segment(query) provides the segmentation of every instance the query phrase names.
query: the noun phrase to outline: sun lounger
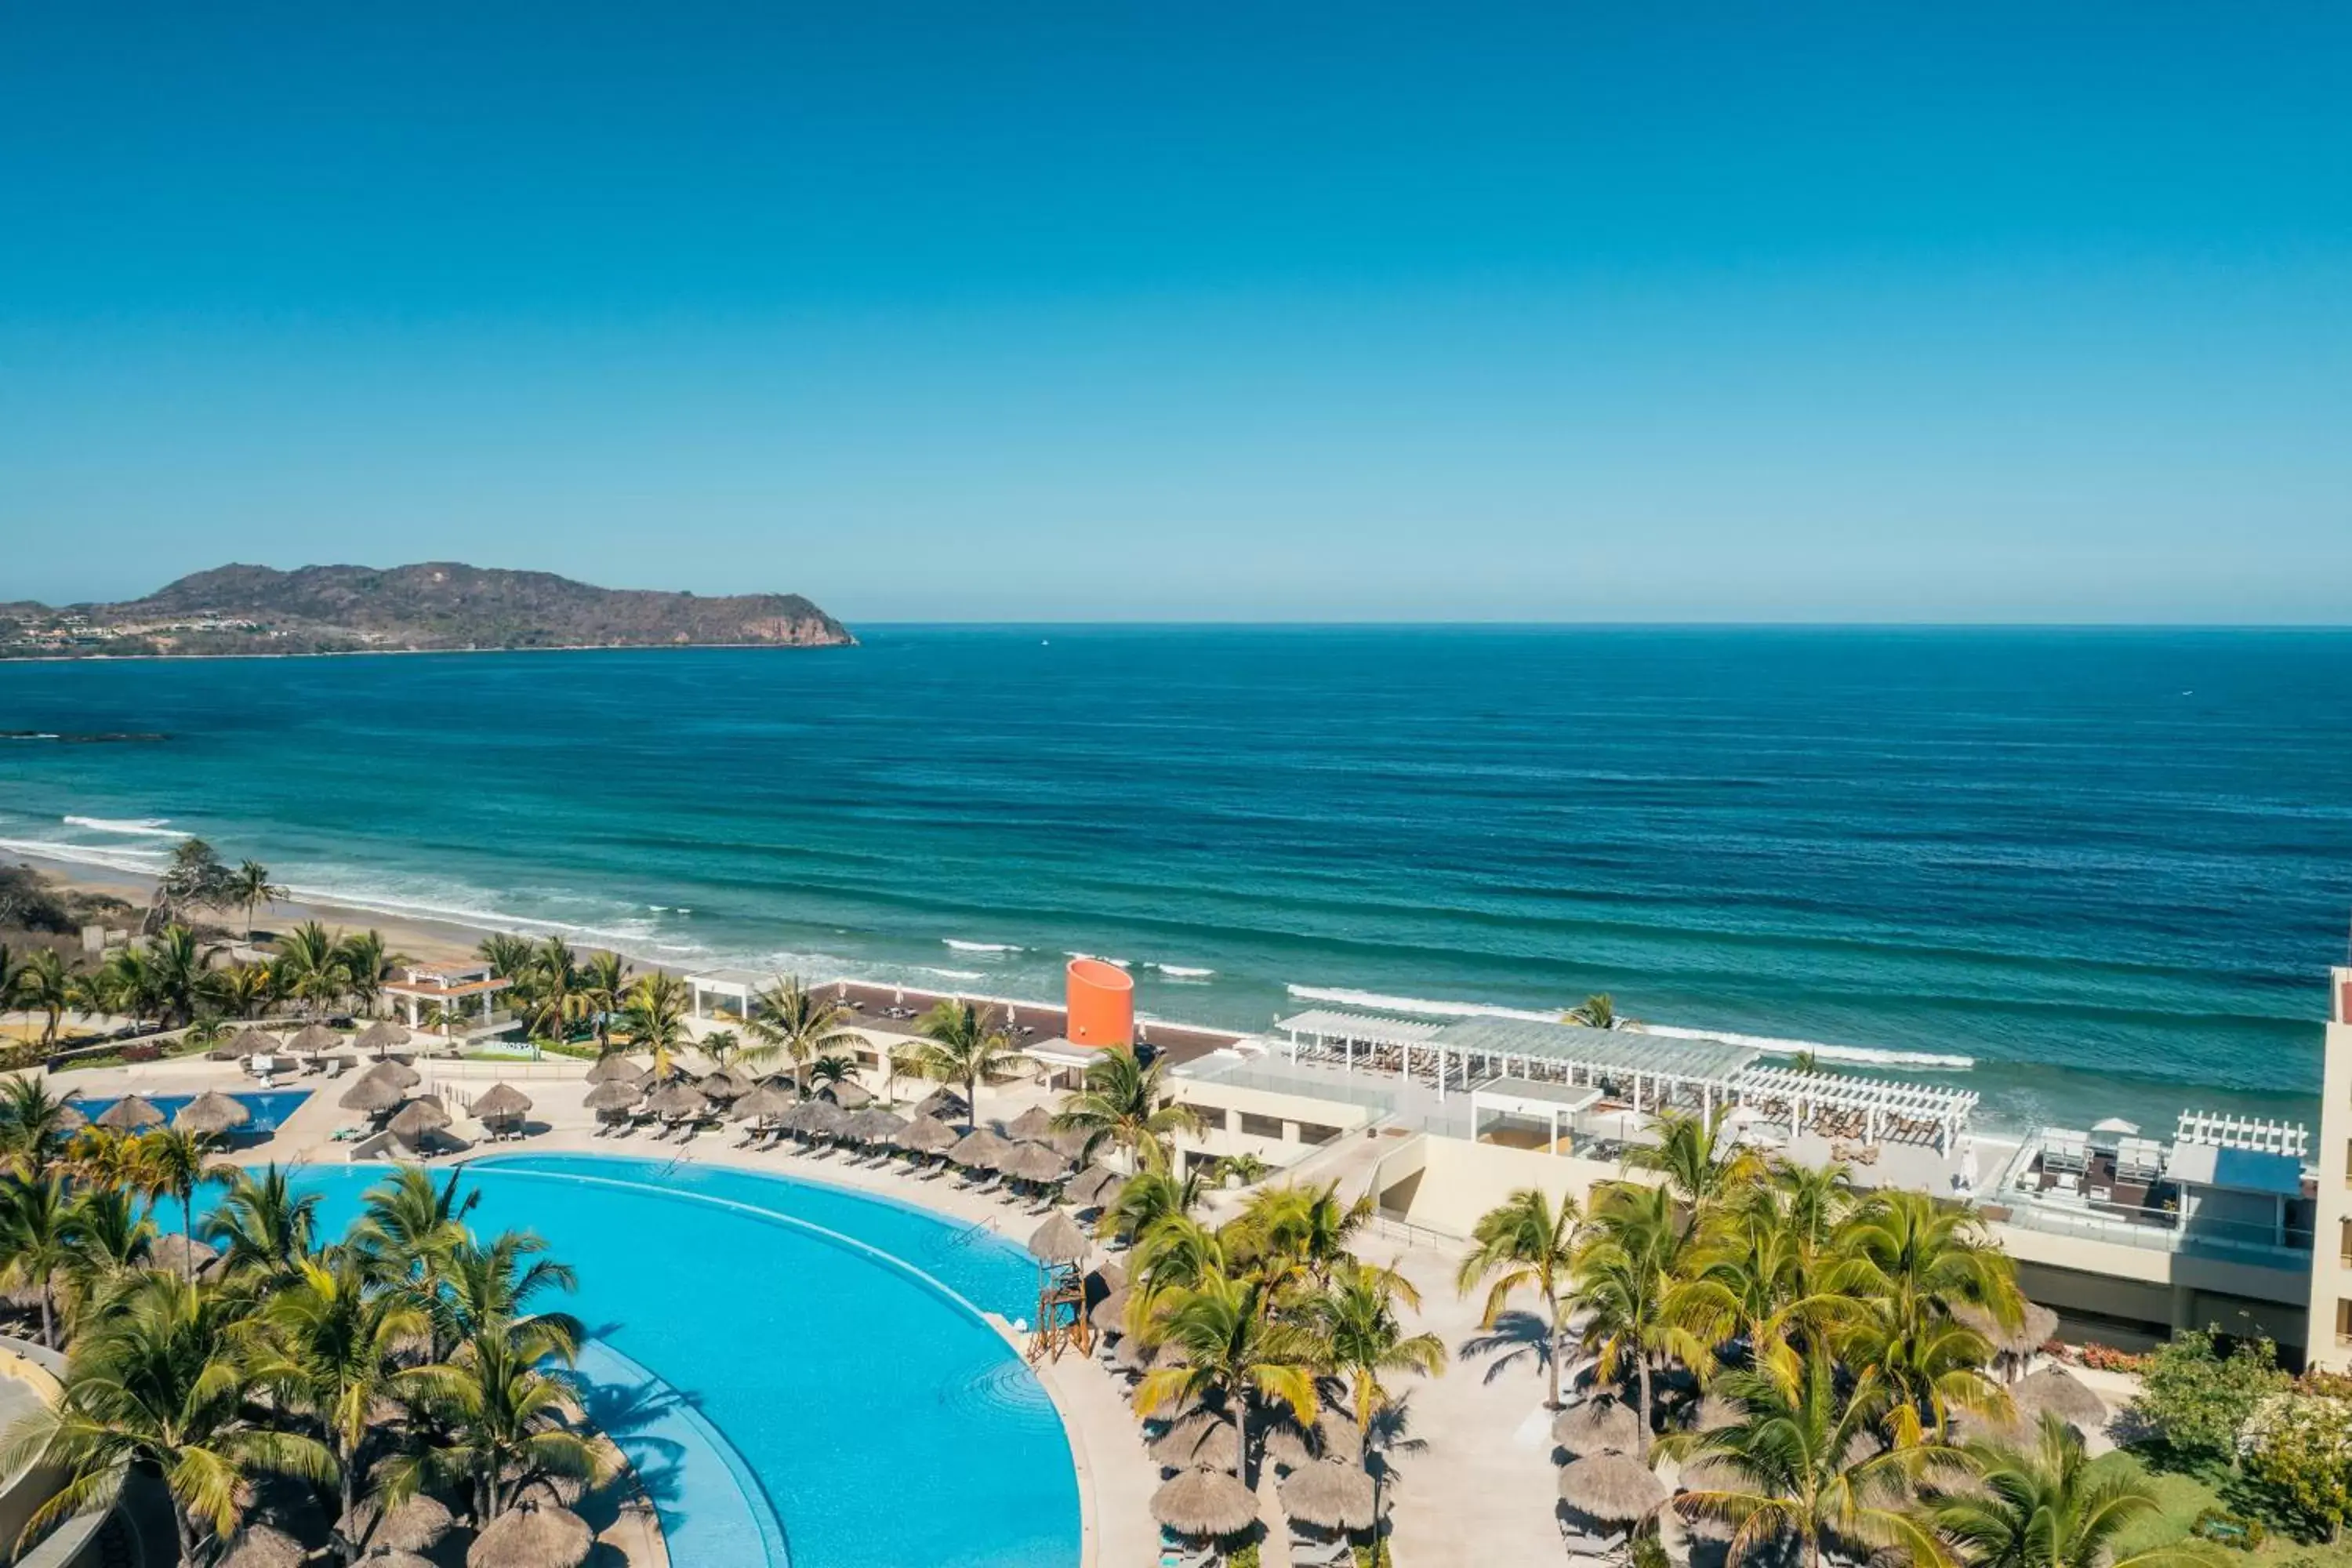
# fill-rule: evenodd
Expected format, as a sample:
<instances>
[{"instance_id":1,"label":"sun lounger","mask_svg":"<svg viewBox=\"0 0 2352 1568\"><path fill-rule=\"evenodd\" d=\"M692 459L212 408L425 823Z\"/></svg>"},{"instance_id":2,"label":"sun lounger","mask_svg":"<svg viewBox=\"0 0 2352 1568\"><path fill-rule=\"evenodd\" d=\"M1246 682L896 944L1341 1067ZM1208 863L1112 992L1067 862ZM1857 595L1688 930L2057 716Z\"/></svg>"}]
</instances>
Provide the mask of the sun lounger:
<instances>
[{"instance_id":1,"label":"sun lounger","mask_svg":"<svg viewBox=\"0 0 2352 1568\"><path fill-rule=\"evenodd\" d=\"M1294 1531L1290 1541L1289 1558L1293 1568L1333 1568L1353 1563L1353 1547L1345 1537L1317 1538Z\"/></svg>"}]
</instances>

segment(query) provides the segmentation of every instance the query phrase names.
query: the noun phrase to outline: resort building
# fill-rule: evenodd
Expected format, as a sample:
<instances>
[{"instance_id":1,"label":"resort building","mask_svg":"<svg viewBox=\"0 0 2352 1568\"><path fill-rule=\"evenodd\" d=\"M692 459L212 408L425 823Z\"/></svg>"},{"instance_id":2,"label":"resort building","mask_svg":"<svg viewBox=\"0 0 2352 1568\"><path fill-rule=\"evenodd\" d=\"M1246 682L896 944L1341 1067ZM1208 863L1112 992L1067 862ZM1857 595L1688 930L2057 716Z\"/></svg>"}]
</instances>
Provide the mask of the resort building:
<instances>
[{"instance_id":1,"label":"resort building","mask_svg":"<svg viewBox=\"0 0 2352 1568\"><path fill-rule=\"evenodd\" d=\"M2352 965L2332 970L2326 1043L2314 1227L2315 1245L2309 1289L2308 1313L2313 1331L2309 1350L2312 1363L2340 1371L2352 1370Z\"/></svg>"},{"instance_id":2,"label":"resort building","mask_svg":"<svg viewBox=\"0 0 2352 1568\"><path fill-rule=\"evenodd\" d=\"M503 1021L497 998L511 987L511 981L496 975L488 964L463 964L453 966L411 966L397 979L384 983L383 993L404 1009L406 1023L413 1030L433 1026L453 1034L475 1027L492 1027Z\"/></svg>"}]
</instances>

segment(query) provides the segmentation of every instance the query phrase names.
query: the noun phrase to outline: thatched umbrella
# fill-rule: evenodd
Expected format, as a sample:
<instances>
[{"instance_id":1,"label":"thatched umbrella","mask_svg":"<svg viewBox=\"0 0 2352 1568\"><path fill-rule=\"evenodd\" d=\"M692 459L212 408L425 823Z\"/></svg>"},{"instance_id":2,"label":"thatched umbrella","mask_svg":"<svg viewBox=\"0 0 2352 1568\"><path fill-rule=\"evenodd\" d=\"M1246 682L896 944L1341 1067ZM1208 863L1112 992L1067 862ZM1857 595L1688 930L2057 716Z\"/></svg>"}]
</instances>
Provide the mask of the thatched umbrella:
<instances>
[{"instance_id":1,"label":"thatched umbrella","mask_svg":"<svg viewBox=\"0 0 2352 1568\"><path fill-rule=\"evenodd\" d=\"M421 1097L411 1100L392 1118L387 1128L394 1137L412 1147L419 1147L429 1135L449 1126L451 1118L438 1101L429 1097Z\"/></svg>"},{"instance_id":2,"label":"thatched umbrella","mask_svg":"<svg viewBox=\"0 0 2352 1568\"><path fill-rule=\"evenodd\" d=\"M173 1119L173 1125L178 1130L204 1135L218 1136L248 1123L252 1113L244 1104L217 1091L207 1090L181 1108Z\"/></svg>"},{"instance_id":3,"label":"thatched umbrella","mask_svg":"<svg viewBox=\"0 0 2352 1568\"><path fill-rule=\"evenodd\" d=\"M247 1026L226 1044L207 1054L215 1059L241 1059L258 1055L271 1055L284 1048L278 1038L257 1028Z\"/></svg>"},{"instance_id":4,"label":"thatched umbrella","mask_svg":"<svg viewBox=\"0 0 2352 1568\"><path fill-rule=\"evenodd\" d=\"M362 1499L337 1525L337 1531L353 1544L364 1544L372 1553L368 1560L372 1565L381 1561L380 1552L396 1552L420 1554L435 1546L451 1529L454 1521L448 1507L429 1495L421 1493L383 1514L378 1499Z\"/></svg>"},{"instance_id":5,"label":"thatched umbrella","mask_svg":"<svg viewBox=\"0 0 2352 1568\"><path fill-rule=\"evenodd\" d=\"M2096 1394L2064 1369L2051 1365L2021 1380L2011 1392L2021 1424L2032 1424L2046 1412L2088 1433L2105 1428L2110 1414Z\"/></svg>"},{"instance_id":6,"label":"thatched umbrella","mask_svg":"<svg viewBox=\"0 0 2352 1568\"><path fill-rule=\"evenodd\" d=\"M486 1123L519 1121L532 1109L532 1101L522 1092L503 1082L495 1084L474 1101L472 1110L477 1119Z\"/></svg>"},{"instance_id":7,"label":"thatched umbrella","mask_svg":"<svg viewBox=\"0 0 2352 1568\"><path fill-rule=\"evenodd\" d=\"M405 1087L390 1078L372 1069L354 1082L340 1099L339 1103L343 1109L362 1111L373 1115L383 1115L398 1108L406 1098Z\"/></svg>"},{"instance_id":8,"label":"thatched umbrella","mask_svg":"<svg viewBox=\"0 0 2352 1568\"><path fill-rule=\"evenodd\" d=\"M1059 1180L1069 1173L1069 1163L1057 1152L1039 1142L1029 1142L1016 1144L999 1160L997 1167L1003 1174L1020 1180L1044 1184Z\"/></svg>"},{"instance_id":9,"label":"thatched umbrella","mask_svg":"<svg viewBox=\"0 0 2352 1568\"><path fill-rule=\"evenodd\" d=\"M648 1072L625 1056L616 1053L603 1057L593 1065L586 1075L590 1083L614 1081L641 1082Z\"/></svg>"},{"instance_id":10,"label":"thatched umbrella","mask_svg":"<svg viewBox=\"0 0 2352 1568\"><path fill-rule=\"evenodd\" d=\"M850 1111L860 1110L872 1104L876 1096L854 1080L844 1079L826 1085L820 1092L822 1097Z\"/></svg>"},{"instance_id":11,"label":"thatched umbrella","mask_svg":"<svg viewBox=\"0 0 2352 1568\"><path fill-rule=\"evenodd\" d=\"M1698 1401L1692 1417L1693 1429L1699 1432L1708 1432L1737 1425L1741 1419L1741 1412L1729 1400L1719 1394L1709 1393Z\"/></svg>"},{"instance_id":12,"label":"thatched umbrella","mask_svg":"<svg viewBox=\"0 0 2352 1568\"><path fill-rule=\"evenodd\" d=\"M202 1272L218 1258L218 1251L206 1243L177 1232L166 1232L154 1237L149 1247L149 1262L153 1268L184 1276Z\"/></svg>"},{"instance_id":13,"label":"thatched umbrella","mask_svg":"<svg viewBox=\"0 0 2352 1568\"><path fill-rule=\"evenodd\" d=\"M886 1145L894 1142L908 1124L907 1120L877 1105L851 1113L844 1129L844 1135L863 1142Z\"/></svg>"},{"instance_id":14,"label":"thatched umbrella","mask_svg":"<svg viewBox=\"0 0 2352 1568\"><path fill-rule=\"evenodd\" d=\"M58 1106L56 1118L56 1125L59 1132L69 1134L79 1131L89 1125L89 1121L86 1113L69 1101Z\"/></svg>"},{"instance_id":15,"label":"thatched umbrella","mask_svg":"<svg viewBox=\"0 0 2352 1568\"><path fill-rule=\"evenodd\" d=\"M1584 1456L1607 1452L1630 1453L1639 1446L1640 1421L1633 1406L1612 1399L1589 1399L1561 1411L1551 1426L1554 1443L1576 1455Z\"/></svg>"},{"instance_id":16,"label":"thatched umbrella","mask_svg":"<svg viewBox=\"0 0 2352 1568\"><path fill-rule=\"evenodd\" d=\"M1605 1521L1632 1521L1645 1517L1667 1499L1666 1489L1648 1468L1631 1457L1612 1452L1580 1458L1561 1468L1559 1496L1572 1508L1594 1519Z\"/></svg>"},{"instance_id":17,"label":"thatched umbrella","mask_svg":"<svg viewBox=\"0 0 2352 1568\"><path fill-rule=\"evenodd\" d=\"M1149 1457L1164 1468L1232 1469L1239 1448L1231 1417L1205 1409L1196 1409L1175 1422L1164 1435L1148 1444Z\"/></svg>"},{"instance_id":18,"label":"thatched umbrella","mask_svg":"<svg viewBox=\"0 0 2352 1568\"><path fill-rule=\"evenodd\" d=\"M432 1560L414 1552L397 1549L373 1552L363 1560L367 1568L439 1568Z\"/></svg>"},{"instance_id":19,"label":"thatched umbrella","mask_svg":"<svg viewBox=\"0 0 2352 1568\"><path fill-rule=\"evenodd\" d=\"M1003 1139L986 1129L979 1129L963 1135L947 1153L951 1163L972 1169L993 1169L1011 1150Z\"/></svg>"},{"instance_id":20,"label":"thatched umbrella","mask_svg":"<svg viewBox=\"0 0 2352 1568\"><path fill-rule=\"evenodd\" d=\"M683 1082L671 1082L656 1090L646 1100L646 1110L667 1121L698 1118L709 1112L710 1103L698 1089Z\"/></svg>"},{"instance_id":21,"label":"thatched umbrella","mask_svg":"<svg viewBox=\"0 0 2352 1568\"><path fill-rule=\"evenodd\" d=\"M804 1102L793 1114L789 1124L801 1133L819 1137L839 1137L845 1132L850 1119L849 1113L835 1103L822 1100L812 1100Z\"/></svg>"},{"instance_id":22,"label":"thatched umbrella","mask_svg":"<svg viewBox=\"0 0 2352 1568\"><path fill-rule=\"evenodd\" d=\"M1328 1529L1352 1531L1369 1528L1375 1522L1375 1498L1371 1476L1360 1466L1341 1461L1320 1461L1294 1470L1280 1483L1279 1493L1285 1510L1293 1519Z\"/></svg>"},{"instance_id":23,"label":"thatched umbrella","mask_svg":"<svg viewBox=\"0 0 2352 1568\"><path fill-rule=\"evenodd\" d=\"M523 1502L491 1521L468 1548L466 1559L467 1568L580 1568L593 1548L593 1537L589 1526L576 1515L562 1508Z\"/></svg>"},{"instance_id":24,"label":"thatched umbrella","mask_svg":"<svg viewBox=\"0 0 2352 1568\"><path fill-rule=\"evenodd\" d=\"M408 1029L390 1020L379 1020L359 1034L352 1043L356 1048L374 1051L380 1056L388 1051L404 1047L411 1043L413 1037Z\"/></svg>"},{"instance_id":25,"label":"thatched umbrella","mask_svg":"<svg viewBox=\"0 0 2352 1568\"><path fill-rule=\"evenodd\" d=\"M1106 1292L1120 1289L1127 1285L1127 1278L1122 1268L1115 1260L1106 1259L1092 1271L1092 1278L1100 1280Z\"/></svg>"},{"instance_id":26,"label":"thatched umbrella","mask_svg":"<svg viewBox=\"0 0 2352 1568\"><path fill-rule=\"evenodd\" d=\"M2053 1338L2059 1323L2056 1312L2032 1302L2026 1302L2020 1326L2014 1330L2002 1327L1990 1310L1972 1303L1954 1307L1952 1316L1964 1326L1976 1331L1987 1341L1995 1354L2021 1358L2032 1356Z\"/></svg>"},{"instance_id":27,"label":"thatched umbrella","mask_svg":"<svg viewBox=\"0 0 2352 1568\"><path fill-rule=\"evenodd\" d=\"M1033 1106L1009 1122L1001 1124L1003 1136L1014 1142L1039 1140L1052 1131L1053 1114L1041 1107Z\"/></svg>"},{"instance_id":28,"label":"thatched umbrella","mask_svg":"<svg viewBox=\"0 0 2352 1568\"><path fill-rule=\"evenodd\" d=\"M326 1026L314 1022L299 1030L288 1042L286 1048L291 1053L315 1056L342 1045L341 1037Z\"/></svg>"},{"instance_id":29,"label":"thatched umbrella","mask_svg":"<svg viewBox=\"0 0 2352 1568\"><path fill-rule=\"evenodd\" d=\"M308 1552L296 1539L266 1523L249 1522L238 1530L215 1562L215 1568L299 1568L308 1558Z\"/></svg>"},{"instance_id":30,"label":"thatched umbrella","mask_svg":"<svg viewBox=\"0 0 2352 1568\"><path fill-rule=\"evenodd\" d=\"M920 1153L939 1153L946 1152L960 1143L960 1135L943 1122L929 1115L919 1114L898 1137L899 1146Z\"/></svg>"},{"instance_id":31,"label":"thatched umbrella","mask_svg":"<svg viewBox=\"0 0 2352 1568\"><path fill-rule=\"evenodd\" d=\"M1265 1451L1268 1461L1286 1468L1297 1469L1324 1458L1356 1460L1363 1453L1361 1430L1352 1419L1337 1411L1326 1411L1318 1419L1311 1435L1290 1416L1277 1420L1265 1430Z\"/></svg>"},{"instance_id":32,"label":"thatched umbrella","mask_svg":"<svg viewBox=\"0 0 2352 1568\"><path fill-rule=\"evenodd\" d=\"M706 1096L714 1100L731 1102L751 1094L759 1086L756 1081L731 1068L721 1068L704 1077L697 1086Z\"/></svg>"},{"instance_id":33,"label":"thatched umbrella","mask_svg":"<svg viewBox=\"0 0 2352 1568\"><path fill-rule=\"evenodd\" d=\"M642 1097L641 1091L634 1082L614 1079L593 1085L583 1100L584 1107L600 1114L611 1114L625 1111L635 1105Z\"/></svg>"},{"instance_id":34,"label":"thatched umbrella","mask_svg":"<svg viewBox=\"0 0 2352 1568\"><path fill-rule=\"evenodd\" d=\"M762 1083L737 1100L730 1109L730 1115L737 1120L770 1121L788 1114L799 1103L789 1089L773 1083Z\"/></svg>"},{"instance_id":35,"label":"thatched umbrella","mask_svg":"<svg viewBox=\"0 0 2352 1568\"><path fill-rule=\"evenodd\" d=\"M951 1119L960 1119L969 1115L970 1108L962 1097L945 1088L933 1091L915 1107L915 1116Z\"/></svg>"},{"instance_id":36,"label":"thatched umbrella","mask_svg":"<svg viewBox=\"0 0 2352 1568\"><path fill-rule=\"evenodd\" d=\"M1125 1174L1102 1165L1092 1165L1076 1174L1064 1188L1064 1199L1081 1209L1099 1206L1123 1187L1129 1177Z\"/></svg>"},{"instance_id":37,"label":"thatched umbrella","mask_svg":"<svg viewBox=\"0 0 2352 1568\"><path fill-rule=\"evenodd\" d=\"M1197 1537L1226 1537L1247 1531L1259 1516L1256 1495L1227 1470L1186 1469L1159 1488L1150 1504L1155 1520L1181 1534ZM481 1564L469 1564L469 1568L488 1568Z\"/></svg>"},{"instance_id":38,"label":"thatched umbrella","mask_svg":"<svg viewBox=\"0 0 2352 1568\"><path fill-rule=\"evenodd\" d=\"M412 1067L396 1059L387 1058L369 1069L370 1074L383 1077L404 1089L415 1088L422 1082L421 1075Z\"/></svg>"},{"instance_id":39,"label":"thatched umbrella","mask_svg":"<svg viewBox=\"0 0 2352 1568\"><path fill-rule=\"evenodd\" d=\"M1033 1235L1027 1243L1030 1253L1041 1262L1057 1265L1082 1262L1090 1249L1089 1239L1065 1215L1056 1210Z\"/></svg>"},{"instance_id":40,"label":"thatched umbrella","mask_svg":"<svg viewBox=\"0 0 2352 1568\"><path fill-rule=\"evenodd\" d=\"M1116 1333L1124 1331L1124 1317L1131 1297L1124 1288L1113 1289L1089 1310L1089 1322L1099 1331Z\"/></svg>"},{"instance_id":41,"label":"thatched umbrella","mask_svg":"<svg viewBox=\"0 0 2352 1568\"><path fill-rule=\"evenodd\" d=\"M97 1126L112 1131L133 1132L162 1124L165 1118L152 1103L142 1096L134 1093L125 1096L111 1105L97 1118Z\"/></svg>"}]
</instances>

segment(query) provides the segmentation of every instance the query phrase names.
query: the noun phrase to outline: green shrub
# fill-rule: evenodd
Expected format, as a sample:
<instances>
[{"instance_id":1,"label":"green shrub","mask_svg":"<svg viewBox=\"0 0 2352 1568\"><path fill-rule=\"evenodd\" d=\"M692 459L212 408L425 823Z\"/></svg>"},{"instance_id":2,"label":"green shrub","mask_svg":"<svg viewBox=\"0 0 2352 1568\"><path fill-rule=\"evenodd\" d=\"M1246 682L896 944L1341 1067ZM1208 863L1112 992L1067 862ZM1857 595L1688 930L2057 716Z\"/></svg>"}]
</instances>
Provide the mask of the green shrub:
<instances>
[{"instance_id":1,"label":"green shrub","mask_svg":"<svg viewBox=\"0 0 2352 1568\"><path fill-rule=\"evenodd\" d=\"M2219 1329L2180 1333L2150 1356L2137 1408L2176 1454L2191 1460L2233 1463L2242 1434L2264 1402L2288 1386L2289 1377L2276 1365L2274 1347L2268 1340L2240 1341L2226 1357L2219 1353Z\"/></svg>"},{"instance_id":2,"label":"green shrub","mask_svg":"<svg viewBox=\"0 0 2352 1568\"><path fill-rule=\"evenodd\" d=\"M2263 1543L2267 1531L2260 1520L2239 1514L2220 1507L2209 1507L2199 1513L2191 1526L2191 1533L2202 1539L2242 1551L2252 1552Z\"/></svg>"}]
</instances>

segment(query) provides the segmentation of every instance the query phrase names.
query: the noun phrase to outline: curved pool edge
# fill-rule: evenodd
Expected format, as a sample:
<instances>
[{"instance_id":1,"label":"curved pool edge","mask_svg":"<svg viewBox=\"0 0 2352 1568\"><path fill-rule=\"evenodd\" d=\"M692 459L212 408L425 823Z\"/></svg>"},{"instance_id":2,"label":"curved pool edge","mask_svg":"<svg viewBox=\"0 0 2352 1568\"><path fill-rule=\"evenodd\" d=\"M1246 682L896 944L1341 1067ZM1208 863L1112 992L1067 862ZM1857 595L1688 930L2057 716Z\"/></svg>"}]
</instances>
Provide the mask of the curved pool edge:
<instances>
[{"instance_id":1,"label":"curved pool edge","mask_svg":"<svg viewBox=\"0 0 2352 1568\"><path fill-rule=\"evenodd\" d=\"M788 1533L767 1489L727 1436L681 1395L664 1414L690 1436L729 1475L760 1542L764 1561L777 1568L790 1568L791 1555ZM593 1338L583 1342L573 1370L595 1383L617 1383L624 1380L678 1394L674 1384L605 1342ZM631 1448L644 1449L658 1427L647 1426L625 1436L600 1428L603 1436L627 1459L660 1524L664 1549L674 1568L686 1568L668 1549L673 1521L662 1518L662 1506L644 1486L645 1462Z\"/></svg>"}]
</instances>

